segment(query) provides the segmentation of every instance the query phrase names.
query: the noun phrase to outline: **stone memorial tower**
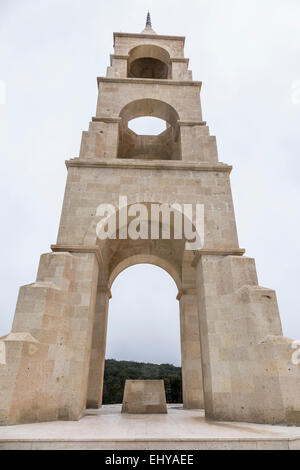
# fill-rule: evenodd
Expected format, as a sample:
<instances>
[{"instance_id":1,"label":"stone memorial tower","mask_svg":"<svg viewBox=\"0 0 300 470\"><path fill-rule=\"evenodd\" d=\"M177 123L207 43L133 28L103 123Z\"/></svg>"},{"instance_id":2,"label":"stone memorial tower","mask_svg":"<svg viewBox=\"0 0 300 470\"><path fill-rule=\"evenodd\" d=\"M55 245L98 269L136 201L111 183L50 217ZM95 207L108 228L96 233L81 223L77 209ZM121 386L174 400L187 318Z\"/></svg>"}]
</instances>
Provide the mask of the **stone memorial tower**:
<instances>
[{"instance_id":1,"label":"stone memorial tower","mask_svg":"<svg viewBox=\"0 0 300 470\"><path fill-rule=\"evenodd\" d=\"M183 396L184 408L205 408L206 416L212 419L270 423L300 423L300 370L292 361L292 340L283 337L275 292L259 286L254 260L244 256L244 250L239 247L230 184L231 166L218 161L216 140L203 120L200 99L201 82L193 80L184 51L185 37L160 35L153 30L148 14L146 27L140 34L114 33L114 51L105 77L98 78L98 101L95 115L83 135L79 157L67 161L68 174L57 242L51 246L52 252L41 256L36 281L20 288L11 334L1 338L6 360L0 366L0 425L51 420L79 420L86 407L97 408L101 406L110 288L117 275L126 268L137 263L150 263L165 269L177 284L180 314ZM198 249L187 249L186 239L156 237L134 239L124 236L124 230L133 218L137 202L140 208L156 204L198 204L204 206L204 244ZM127 126L130 120L142 116L152 116L166 120L166 129L158 136L138 135ZM97 230L105 205L118 207L118 223L114 235L108 238L99 238ZM120 207L120 197L127 202L124 207ZM143 222L151 225L151 215ZM135 341L128 330L128 341ZM160 218L158 226L163 227L164 223Z\"/></svg>"}]
</instances>

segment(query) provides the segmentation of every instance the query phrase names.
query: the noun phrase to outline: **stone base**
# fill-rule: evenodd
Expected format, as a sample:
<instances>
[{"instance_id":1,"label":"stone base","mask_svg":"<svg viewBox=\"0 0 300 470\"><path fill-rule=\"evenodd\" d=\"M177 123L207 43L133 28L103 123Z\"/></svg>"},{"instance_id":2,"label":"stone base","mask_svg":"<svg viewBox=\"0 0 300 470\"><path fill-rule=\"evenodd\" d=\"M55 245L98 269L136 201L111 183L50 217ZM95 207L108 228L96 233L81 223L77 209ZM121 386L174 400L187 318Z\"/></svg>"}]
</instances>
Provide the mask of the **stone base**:
<instances>
[{"instance_id":1,"label":"stone base","mask_svg":"<svg viewBox=\"0 0 300 470\"><path fill-rule=\"evenodd\" d=\"M122 410L122 413L144 414L161 413L167 413L167 409L164 382L163 380L126 380L124 391Z\"/></svg>"},{"instance_id":2,"label":"stone base","mask_svg":"<svg viewBox=\"0 0 300 470\"><path fill-rule=\"evenodd\" d=\"M168 414L160 415L153 414L145 415L141 420L141 415L121 414L121 405L108 405L99 410L87 410L85 416L78 422L61 421L0 427L0 450L52 449L95 450L158 450L162 449L171 450L237 450L241 449L258 450L262 449L271 450L300 450L300 429L292 426L265 425L231 422L216 422L205 420L203 410L184 410L181 405L168 405Z\"/></svg>"}]
</instances>

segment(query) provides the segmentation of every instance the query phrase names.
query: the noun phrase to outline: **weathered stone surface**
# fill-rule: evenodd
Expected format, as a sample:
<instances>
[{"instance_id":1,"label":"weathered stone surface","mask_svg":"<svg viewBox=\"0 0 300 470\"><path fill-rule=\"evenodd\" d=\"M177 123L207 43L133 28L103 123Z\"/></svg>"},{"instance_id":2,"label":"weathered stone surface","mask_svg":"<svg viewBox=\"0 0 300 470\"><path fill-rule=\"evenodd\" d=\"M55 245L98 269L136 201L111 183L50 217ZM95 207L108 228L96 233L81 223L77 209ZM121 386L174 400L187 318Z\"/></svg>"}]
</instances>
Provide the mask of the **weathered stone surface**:
<instances>
[{"instance_id":1,"label":"weathered stone surface","mask_svg":"<svg viewBox=\"0 0 300 470\"><path fill-rule=\"evenodd\" d=\"M126 380L123 399L122 409L122 413L142 414L163 413L167 413L166 397L165 393L164 380Z\"/></svg>"},{"instance_id":2,"label":"weathered stone surface","mask_svg":"<svg viewBox=\"0 0 300 470\"><path fill-rule=\"evenodd\" d=\"M114 33L114 51L106 76L98 79L99 92L96 113L82 137L79 157L67 161L68 175L57 241L52 247L53 252L41 256L36 282L20 288L11 335L0 338L0 425L61 419L78 420L86 408L101 408L110 289L115 278L124 269L137 263L150 263L165 269L173 278L178 288L180 316L183 395L184 408L205 408L206 416L212 419L264 423L300 424L300 368L292 362L292 340L283 338L275 291L259 286L254 260L243 256L244 252L239 246L230 183L231 167L218 161L216 140L203 120L200 97L201 83L193 81L184 52L184 37L162 36L147 28L142 34ZM119 236L122 225L116 227L115 239L100 240L97 236L96 227L101 218L97 211L100 204L112 204L118 208L119 196L127 196L127 210L135 203L204 204L204 246L197 251L186 250L185 238L179 239L172 235L170 239L124 239ZM158 117L166 121L166 130L158 136L139 136L128 128L128 121L145 115ZM143 222L148 225L153 221L151 213ZM137 402L130 400L131 406L138 408Z\"/></svg>"}]
</instances>

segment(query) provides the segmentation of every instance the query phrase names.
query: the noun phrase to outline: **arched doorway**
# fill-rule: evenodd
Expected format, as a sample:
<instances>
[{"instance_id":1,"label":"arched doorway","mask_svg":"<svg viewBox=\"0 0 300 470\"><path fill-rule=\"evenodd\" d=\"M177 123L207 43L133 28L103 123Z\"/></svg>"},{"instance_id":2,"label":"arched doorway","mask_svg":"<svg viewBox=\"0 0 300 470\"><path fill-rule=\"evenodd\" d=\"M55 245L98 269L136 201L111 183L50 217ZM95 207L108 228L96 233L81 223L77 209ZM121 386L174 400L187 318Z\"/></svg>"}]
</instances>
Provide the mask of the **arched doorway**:
<instances>
[{"instance_id":1,"label":"arched doorway","mask_svg":"<svg viewBox=\"0 0 300 470\"><path fill-rule=\"evenodd\" d=\"M174 280L165 270L160 267L150 264L139 264L128 267L116 276L111 288L112 296L109 309L106 354L106 361L103 391L103 403L121 403L125 379L165 379L165 385L168 403L182 403L181 386L180 318L179 313L179 305L176 299L178 289Z\"/></svg>"},{"instance_id":2,"label":"arched doorway","mask_svg":"<svg viewBox=\"0 0 300 470\"><path fill-rule=\"evenodd\" d=\"M161 47L151 44L144 44L135 47L129 52L127 76L131 78L142 78L165 79L172 79L172 73L170 57L169 53Z\"/></svg>"},{"instance_id":3,"label":"arched doorway","mask_svg":"<svg viewBox=\"0 0 300 470\"><path fill-rule=\"evenodd\" d=\"M105 211L97 212L101 228L107 235L103 238L99 237L95 240L99 247L103 267L99 277L94 319L91 358L90 360L87 407L94 408L101 406L108 320L109 316L109 302L111 298L111 288L114 280L124 269L137 264L152 264L160 267L170 274L176 283L180 312L180 329L183 394L183 403L186 408L203 408L202 364L201 359L199 323L196 290L196 273L192 263L194 255L192 249L185 249L188 244L188 239L175 236L175 229L180 215L180 226L188 216L182 214L176 206L172 209L157 202L135 202L127 201L127 205L123 206L119 200L119 206L104 207ZM139 231L129 234L132 223L136 224L137 220L139 228L143 227L152 235L144 238ZM97 217L86 234L99 234L97 227ZM124 220L124 210L127 214ZM170 209L172 214L167 215ZM107 212L107 217L102 218ZM155 212L160 214L156 217Z\"/></svg>"},{"instance_id":4,"label":"arched doorway","mask_svg":"<svg viewBox=\"0 0 300 470\"><path fill-rule=\"evenodd\" d=\"M180 146L178 140L177 123L179 116L177 112L172 106L165 102L159 100L147 98L133 101L128 104L121 110L120 115L121 120L119 134L118 158L131 158L159 160L177 160L181 159L180 152ZM164 130L157 134L150 131L149 135L142 135L133 131L129 123L138 118L147 117L156 118L164 121Z\"/></svg>"}]
</instances>

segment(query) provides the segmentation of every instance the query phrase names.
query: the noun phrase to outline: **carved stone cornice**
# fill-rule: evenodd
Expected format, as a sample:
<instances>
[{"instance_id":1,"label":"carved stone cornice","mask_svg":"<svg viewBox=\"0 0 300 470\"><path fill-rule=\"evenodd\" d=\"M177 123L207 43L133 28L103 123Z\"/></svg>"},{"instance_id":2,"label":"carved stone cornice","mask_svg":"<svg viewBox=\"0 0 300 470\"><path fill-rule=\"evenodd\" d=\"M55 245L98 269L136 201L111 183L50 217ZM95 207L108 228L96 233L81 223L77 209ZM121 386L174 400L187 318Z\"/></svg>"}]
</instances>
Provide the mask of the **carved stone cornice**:
<instances>
[{"instance_id":1,"label":"carved stone cornice","mask_svg":"<svg viewBox=\"0 0 300 470\"><path fill-rule=\"evenodd\" d=\"M134 84L158 85L162 85L185 86L193 86L197 87L201 89L202 83L201 81L183 80L159 79L134 78L124 78L126 77L119 78L101 77L97 77L98 87L100 83L125 83L129 84L136 83Z\"/></svg>"},{"instance_id":2,"label":"carved stone cornice","mask_svg":"<svg viewBox=\"0 0 300 470\"><path fill-rule=\"evenodd\" d=\"M102 264L103 261L100 249L98 246L92 245L94 246L74 245L60 245L54 244L50 247L53 252L59 252L80 253L91 253L95 254L99 265Z\"/></svg>"},{"instance_id":3,"label":"carved stone cornice","mask_svg":"<svg viewBox=\"0 0 300 470\"><path fill-rule=\"evenodd\" d=\"M95 116L97 117L92 117L92 121L95 122L113 123L119 123L123 120L119 117L112 117L98 116L100 117Z\"/></svg>"},{"instance_id":4,"label":"carved stone cornice","mask_svg":"<svg viewBox=\"0 0 300 470\"><path fill-rule=\"evenodd\" d=\"M118 158L112 159L89 159L76 158L65 161L65 163L67 168L72 167L107 168L134 169L159 169L178 170L197 171L220 172L225 172L230 173L232 169L232 166L219 162L214 163L202 162L191 162L163 160L151 160L127 159Z\"/></svg>"},{"instance_id":5,"label":"carved stone cornice","mask_svg":"<svg viewBox=\"0 0 300 470\"><path fill-rule=\"evenodd\" d=\"M188 65L189 63L189 58L179 58L173 57L175 58L170 58L170 62L185 63Z\"/></svg>"},{"instance_id":6,"label":"carved stone cornice","mask_svg":"<svg viewBox=\"0 0 300 470\"><path fill-rule=\"evenodd\" d=\"M166 35L138 33L131 33L115 32L113 33L114 39L114 47L115 45L115 38L118 37L140 38L151 39L161 39L166 40L179 41L183 42L183 46L185 43L185 36L178 36Z\"/></svg>"},{"instance_id":7,"label":"carved stone cornice","mask_svg":"<svg viewBox=\"0 0 300 470\"><path fill-rule=\"evenodd\" d=\"M188 121L178 120L176 124L181 127L182 126L206 126L207 122L205 121L198 121L194 120L192 121Z\"/></svg>"},{"instance_id":8,"label":"carved stone cornice","mask_svg":"<svg viewBox=\"0 0 300 470\"><path fill-rule=\"evenodd\" d=\"M201 256L207 255L216 256L226 256L230 255L235 256L242 256L244 255L246 250L245 249L237 248L214 248L212 249L204 249L195 251L193 260L191 264L194 267L196 267L199 261Z\"/></svg>"}]
</instances>

